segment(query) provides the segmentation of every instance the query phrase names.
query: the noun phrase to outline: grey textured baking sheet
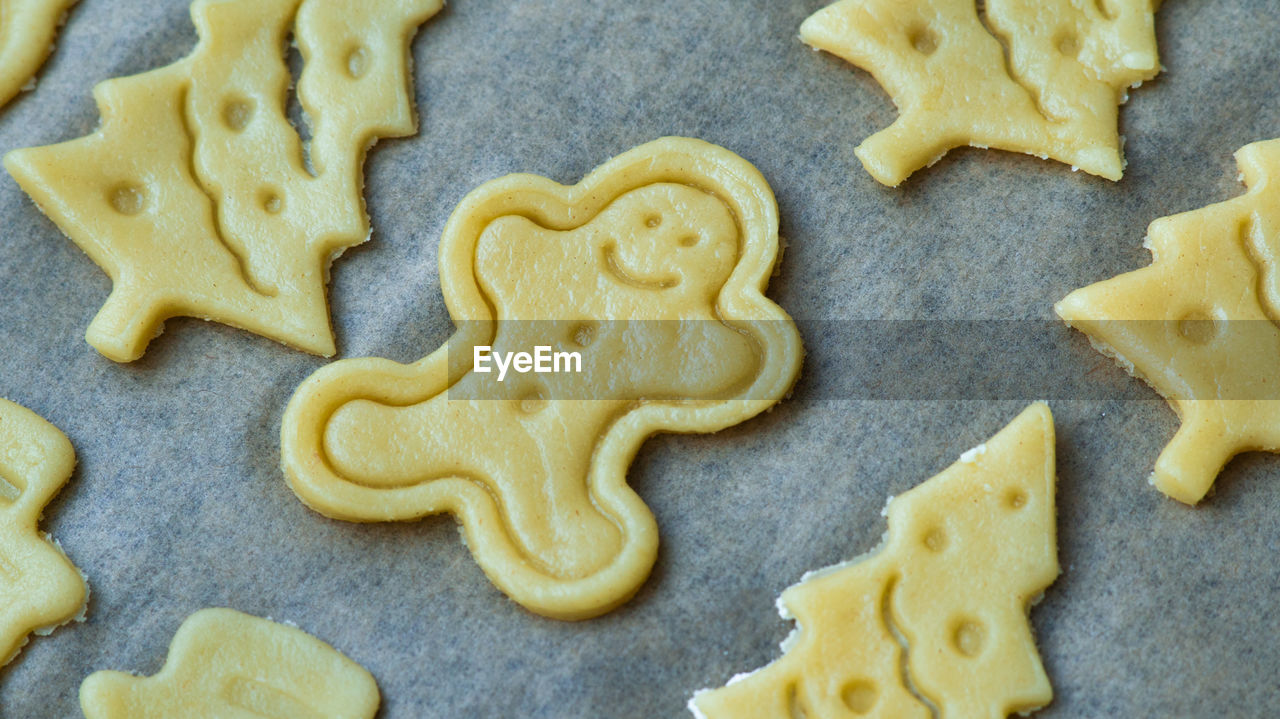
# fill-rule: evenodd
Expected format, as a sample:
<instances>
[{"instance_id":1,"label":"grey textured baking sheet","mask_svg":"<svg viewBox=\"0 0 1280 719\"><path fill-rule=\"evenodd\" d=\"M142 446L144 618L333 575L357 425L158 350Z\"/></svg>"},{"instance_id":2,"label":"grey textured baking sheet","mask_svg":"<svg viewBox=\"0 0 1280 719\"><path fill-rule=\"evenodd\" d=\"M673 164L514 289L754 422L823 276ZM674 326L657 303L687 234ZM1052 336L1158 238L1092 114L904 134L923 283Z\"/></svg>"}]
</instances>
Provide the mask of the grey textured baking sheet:
<instances>
[{"instance_id":1,"label":"grey textured baking sheet","mask_svg":"<svg viewBox=\"0 0 1280 719\"><path fill-rule=\"evenodd\" d=\"M660 436L645 444L629 475L663 529L661 554L651 577L631 603L601 619L569 624L533 616L505 598L483 577L447 516L409 524L358 525L326 520L298 503L277 470L279 418L293 388L325 362L220 324L174 319L140 362L118 366L93 352L81 335L109 290L108 278L5 177L0 178L0 392L48 418L71 437L81 462L73 479L47 511L44 524L89 577L93 593L87 621L34 640L0 675L0 716L20 718L76 717L78 682L96 668L157 672L177 625L199 607L223 606L294 622L369 668L383 689L385 719L452 717L680 717L690 693L769 662L791 626L776 618L774 598L805 571L857 555L878 543L884 498L918 484L1001 427L1032 399L867 401L814 398L850 367L813 335L798 394L765 416L714 436ZM822 321L856 319L1052 320L1051 304L1072 289L1149 263L1141 244L1149 220L1238 195L1233 152L1247 142L1280 136L1280 15L1274 0L1166 0L1157 20L1165 74L1134 92L1121 117L1130 169L1116 185L1029 156L959 150L894 191L876 185L852 156L858 142L896 117L892 105L870 76L798 42L797 27L824 0L455 0L415 39L416 89L424 126L416 137L382 143L368 158L367 198L376 234L335 264L330 296L342 355L415 360L443 343L452 330L436 279L436 241L453 206L478 183L518 170L571 182L615 154L665 134L691 135L724 145L756 164L777 192L788 250L769 294L797 318ZM1061 577L1031 615L1056 698L1043 717L1270 717L1280 693L1280 457L1254 454L1232 461L1203 505L1192 510L1164 497L1145 483L1154 459L1177 425L1171 409L1145 390L1111 398L1057 398ZM186 54L196 41L185 0L83 0L73 11L37 87L0 113L0 150L85 135L99 120L89 92L98 81L163 65ZM1130 385L1120 370L1084 351L1110 383Z\"/></svg>"}]
</instances>

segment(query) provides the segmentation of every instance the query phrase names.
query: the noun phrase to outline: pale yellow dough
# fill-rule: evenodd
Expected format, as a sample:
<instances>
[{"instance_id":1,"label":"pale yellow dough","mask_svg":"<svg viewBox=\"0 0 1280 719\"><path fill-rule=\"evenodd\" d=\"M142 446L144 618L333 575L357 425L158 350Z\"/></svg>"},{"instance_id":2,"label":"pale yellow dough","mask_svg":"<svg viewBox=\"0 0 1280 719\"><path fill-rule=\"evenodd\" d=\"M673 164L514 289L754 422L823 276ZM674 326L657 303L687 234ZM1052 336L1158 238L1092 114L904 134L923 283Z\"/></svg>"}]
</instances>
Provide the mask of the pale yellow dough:
<instances>
[{"instance_id":1,"label":"pale yellow dough","mask_svg":"<svg viewBox=\"0 0 1280 719\"><path fill-rule=\"evenodd\" d=\"M374 678L363 668L323 642L298 629L226 609L204 609L190 616L175 633L166 663L158 675L142 678L115 671L99 671L89 676L80 687L80 704L87 719L374 719L381 699Z\"/></svg>"},{"instance_id":2,"label":"pale yellow dough","mask_svg":"<svg viewBox=\"0 0 1280 719\"><path fill-rule=\"evenodd\" d=\"M1118 359L1124 368L1149 383L1172 403L1183 425L1156 461L1151 481L1162 493L1190 505L1202 500L1228 459L1241 452L1256 450L1280 452L1280 329L1280 204L1280 139L1248 145L1236 154L1248 192L1242 197L1152 222L1146 242L1155 260L1151 266L1075 291L1056 305L1057 312L1068 324L1087 333L1100 350Z\"/></svg>"},{"instance_id":3,"label":"pale yellow dough","mask_svg":"<svg viewBox=\"0 0 1280 719\"><path fill-rule=\"evenodd\" d=\"M667 137L628 152L603 165L574 187L530 175L515 175L487 183L466 196L447 223L439 252L443 298L459 330L446 346L410 366L376 358L344 361L323 368L300 386L286 410L282 431L283 469L292 488L307 505L331 517L354 521L394 521L450 511L460 520L473 555L494 583L516 601L535 612L560 619L583 619L613 609L632 595L650 572L658 543L656 520L626 482L627 467L642 441L656 432L715 432L771 408L791 388L803 357L799 335L789 317L762 294L778 257L777 210L772 192L756 168L723 148L695 140ZM516 352L541 344L584 355L582 373L528 376L499 383L494 375L471 372L475 344Z\"/></svg>"},{"instance_id":4,"label":"pale yellow dough","mask_svg":"<svg viewBox=\"0 0 1280 719\"><path fill-rule=\"evenodd\" d=\"M1042 707L1052 700L1052 689L1041 663L1027 618L1030 606L1059 574L1056 543L1054 429L1048 406L1035 403L989 441L934 478L890 501L886 509L889 530L884 544L870 555L808 575L783 593L778 605L785 618L794 618L798 625L783 657L759 671L733 679L725 688L696 693L689 708L702 719L775 719L873 717L884 719L996 719Z\"/></svg>"},{"instance_id":5,"label":"pale yellow dough","mask_svg":"<svg viewBox=\"0 0 1280 719\"><path fill-rule=\"evenodd\" d=\"M88 329L87 341L108 358L124 362L138 358L169 316L195 316L240 327L318 355L335 353L325 294L328 264L336 254L367 239L370 229L362 198L364 153L377 138L410 135L416 128L407 61L410 38L418 26L440 9L443 0L197 0L190 9L202 41L190 56L170 66L136 76L104 82L94 90L104 121L96 133L61 145L13 151L4 165L46 214L113 278L113 292ZM285 115L291 77L283 53L291 35L306 62L296 91L314 129L308 168L303 143Z\"/></svg>"},{"instance_id":6,"label":"pale yellow dough","mask_svg":"<svg viewBox=\"0 0 1280 719\"><path fill-rule=\"evenodd\" d=\"M801 39L812 47L830 52L872 73L898 106L901 116L888 128L867 139L855 151L867 171L880 183L896 187L915 171L936 161L951 148L967 145L1021 152L1062 161L1092 174L1118 181L1125 167L1117 127L1118 105L1124 101L1128 89L1154 77L1160 69L1152 18L1160 0L841 0L808 18L801 27Z\"/></svg>"},{"instance_id":7,"label":"pale yellow dough","mask_svg":"<svg viewBox=\"0 0 1280 719\"><path fill-rule=\"evenodd\" d=\"M7 103L23 90L28 88L40 66L51 53L55 36L64 16L76 0L0 0L0 106Z\"/></svg>"},{"instance_id":8,"label":"pale yellow dough","mask_svg":"<svg viewBox=\"0 0 1280 719\"><path fill-rule=\"evenodd\" d=\"M70 478L75 465L75 454L69 441L60 431L34 413L14 403L0 399L0 665L8 664L26 643L31 632L54 628L83 614L87 598L87 588L83 577L58 546L38 530L38 522L44 507Z\"/></svg>"}]
</instances>

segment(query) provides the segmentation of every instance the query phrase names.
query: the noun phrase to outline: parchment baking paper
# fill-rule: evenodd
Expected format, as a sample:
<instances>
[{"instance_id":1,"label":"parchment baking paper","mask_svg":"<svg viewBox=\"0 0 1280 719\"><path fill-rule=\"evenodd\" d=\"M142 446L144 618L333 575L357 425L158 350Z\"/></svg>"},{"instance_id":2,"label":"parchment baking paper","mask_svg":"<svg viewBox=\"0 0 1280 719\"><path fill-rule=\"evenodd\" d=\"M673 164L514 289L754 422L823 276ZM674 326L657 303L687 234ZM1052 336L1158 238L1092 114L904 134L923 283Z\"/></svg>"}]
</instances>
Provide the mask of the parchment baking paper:
<instances>
[{"instance_id":1,"label":"parchment baking paper","mask_svg":"<svg viewBox=\"0 0 1280 719\"><path fill-rule=\"evenodd\" d=\"M1033 398L860 401L824 389L857 380L856 367L816 333L796 396L762 417L714 436L661 436L645 444L629 479L655 512L663 533L660 559L639 596L617 612L582 624L535 617L509 601L480 573L447 516L400 525L356 525L324 519L297 502L278 470L278 422L294 387L325 362L220 324L175 319L139 363L118 366L93 352L81 335L110 289L107 277L5 177L0 178L0 392L45 416L71 436L81 464L43 522L91 581L89 619L33 641L0 675L0 715L17 718L78 717L77 685L93 669L157 672L180 621L200 607L223 606L296 623L370 669L384 693L384 719L479 717L681 717L690 693L771 661L791 625L776 618L774 598L804 572L870 550L886 529L879 513L886 497L918 484L999 429ZM1029 157L989 151L957 150L895 191L878 186L861 168L851 150L896 115L872 77L798 42L797 28L824 0L457 0L423 28L414 45L422 131L414 138L383 143L368 158L367 198L376 234L336 262L330 290L342 357L377 355L409 362L437 348L452 331L436 278L436 241L454 205L480 182L520 170L571 183L611 156L664 134L690 135L722 144L755 163L776 189L788 249L769 294L795 317L838 332L842 320L1053 320L1051 304L1075 288L1149 263L1141 242L1150 220L1238 195L1233 151L1251 141L1280 136L1280 15L1273 0L1167 0L1157 19L1164 74L1136 91L1121 115L1130 168L1118 185ZM1060 557L1064 573L1031 615L1056 698L1043 717L1274 717L1280 669L1280 456L1246 455L1231 463L1202 507L1186 508L1147 486L1146 474L1178 423L1168 406L1064 329L1059 339L1119 394L1051 398L1058 428ZM96 82L161 66L187 54L196 40L184 0L83 0L73 11L37 87L0 113L0 150L85 135L99 122L90 92Z\"/></svg>"}]
</instances>

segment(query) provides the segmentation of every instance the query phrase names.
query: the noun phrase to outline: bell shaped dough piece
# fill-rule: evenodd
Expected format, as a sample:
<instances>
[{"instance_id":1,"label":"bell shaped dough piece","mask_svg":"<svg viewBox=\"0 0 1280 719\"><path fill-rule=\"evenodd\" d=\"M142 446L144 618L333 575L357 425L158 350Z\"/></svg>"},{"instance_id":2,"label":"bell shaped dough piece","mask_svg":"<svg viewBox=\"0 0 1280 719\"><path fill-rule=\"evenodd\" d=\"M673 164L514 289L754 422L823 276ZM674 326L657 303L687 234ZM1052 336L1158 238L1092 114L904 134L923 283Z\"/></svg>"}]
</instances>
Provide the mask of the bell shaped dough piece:
<instances>
[{"instance_id":1,"label":"bell shaped dough piece","mask_svg":"<svg viewBox=\"0 0 1280 719\"><path fill-rule=\"evenodd\" d=\"M193 719L197 718L256 719L374 719L381 699L371 674L327 644L298 629L226 609L204 609L190 616L175 633L166 663L157 675L142 678L115 671L98 671L81 684L80 703L86 719Z\"/></svg>"},{"instance_id":2,"label":"bell shaped dough piece","mask_svg":"<svg viewBox=\"0 0 1280 719\"><path fill-rule=\"evenodd\" d=\"M0 399L0 665L6 664L14 658L32 632L45 633L55 627L82 616L86 606L88 591L84 578L56 544L38 530L37 525L44 507L70 478L75 465L75 454L69 441L60 431L34 413L14 403Z\"/></svg>"},{"instance_id":3,"label":"bell shaped dough piece","mask_svg":"<svg viewBox=\"0 0 1280 719\"><path fill-rule=\"evenodd\" d=\"M533 612L561 619L583 619L611 610L630 597L650 572L658 542L655 518L626 482L627 468L643 439L657 432L714 432L746 420L774 405L791 389L803 357L799 334L787 314L762 294L778 257L777 210L772 192L756 168L724 148L695 140L665 137L607 162L574 187L531 175L514 175L484 184L465 198L446 225L439 254L443 298L459 330L446 346L410 366L379 359L348 360L323 368L299 387L285 412L282 430L282 467L293 490L307 505L330 517L353 521L405 521L445 511L456 515L477 562L500 589ZM580 371L505 377L474 367L476 347L491 347L493 354L532 350L538 346L580 354Z\"/></svg>"},{"instance_id":4,"label":"bell shaped dough piece","mask_svg":"<svg viewBox=\"0 0 1280 719\"><path fill-rule=\"evenodd\" d=\"M1158 0L840 0L805 20L800 39L872 73L898 107L901 115L891 126L867 139L855 151L870 175L885 185L896 186L917 170L938 161L950 148L968 145L1027 153L1057 160L1110 180L1120 180L1124 167L1117 125L1118 107L1127 97L1127 89L1155 76L1160 70L1153 19Z\"/></svg>"},{"instance_id":5,"label":"bell shaped dough piece","mask_svg":"<svg viewBox=\"0 0 1280 719\"><path fill-rule=\"evenodd\" d=\"M1087 333L1095 346L1168 399L1182 420L1181 428L1158 458L1150 482L1165 494L1190 505L1201 501L1228 460L1238 453L1257 450L1280 452L1280 302L1280 185L1280 139L1248 145L1236 154L1248 192L1239 198L1158 220L1150 225L1147 244L1153 255L1153 265L1074 291L1055 306L1068 325Z\"/></svg>"},{"instance_id":6,"label":"bell shaped dough piece","mask_svg":"<svg viewBox=\"0 0 1280 719\"><path fill-rule=\"evenodd\" d=\"M23 90L31 87L38 69L52 51L54 39L65 15L77 0L0 0L0 107L7 103Z\"/></svg>"},{"instance_id":7,"label":"bell shaped dough piece","mask_svg":"<svg viewBox=\"0 0 1280 719\"><path fill-rule=\"evenodd\" d=\"M889 529L885 543L870 555L810 574L784 592L778 604L784 618L796 620L798 628L784 645L784 656L761 670L734 678L726 687L697 693L689 707L701 719L772 719L874 717L885 719L997 719L1043 707L1051 701L1053 692L1038 655L1027 617L1030 606L1057 576L1053 418L1045 404L1032 405L1000 433L934 478L890 501L886 511Z\"/></svg>"},{"instance_id":8,"label":"bell shaped dough piece","mask_svg":"<svg viewBox=\"0 0 1280 719\"><path fill-rule=\"evenodd\" d=\"M123 362L137 359L170 316L193 316L237 326L312 353L328 356L335 352L325 292L329 262L345 249L368 239L370 228L362 200L364 154L378 138L410 135L417 129L408 76L409 40L417 27L440 9L443 0L196 0L191 10L201 41L191 56L159 70L99 84L94 93L104 120L95 134L58 145L14 151L5 158L6 168L43 211L113 279L113 291L87 331L87 341L108 358ZM296 92L313 125L314 139L305 147L285 113L292 80L283 51L292 36L306 62Z\"/></svg>"}]
</instances>

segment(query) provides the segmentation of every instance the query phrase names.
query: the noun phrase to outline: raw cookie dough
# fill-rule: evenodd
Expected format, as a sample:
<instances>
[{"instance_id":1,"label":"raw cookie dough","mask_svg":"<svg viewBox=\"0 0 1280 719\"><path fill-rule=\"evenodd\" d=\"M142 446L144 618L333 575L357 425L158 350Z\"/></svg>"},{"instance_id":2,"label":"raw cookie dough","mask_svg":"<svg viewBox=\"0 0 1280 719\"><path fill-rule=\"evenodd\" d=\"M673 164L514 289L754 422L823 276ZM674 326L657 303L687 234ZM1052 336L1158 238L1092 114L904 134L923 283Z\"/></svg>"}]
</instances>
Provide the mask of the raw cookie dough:
<instances>
[{"instance_id":1,"label":"raw cookie dough","mask_svg":"<svg viewBox=\"0 0 1280 719\"><path fill-rule=\"evenodd\" d=\"M798 628L784 644L785 656L756 672L736 677L724 688L696 693L689 707L701 719L785 719L865 716L892 719L964 718L997 719L1042 707L1052 700L1052 689L1042 666L1026 616L1032 602L1057 578L1053 421L1047 405L1035 403L996 436L929 481L893 499L886 508L889 529L885 542L868 556L809 574L782 594L778 605L783 618L796 620Z\"/></svg>"},{"instance_id":2,"label":"raw cookie dough","mask_svg":"<svg viewBox=\"0 0 1280 719\"><path fill-rule=\"evenodd\" d=\"M872 73L900 109L900 117L888 128L868 138L855 151L869 173L884 185L897 186L915 171L936 162L951 148L967 145L1017 151L1062 161L1092 174L1118 181L1125 167L1117 127L1118 105L1127 98L1127 89L1155 76L1160 70L1152 18L1160 0L843 0L809 17L801 27L801 39L812 47L830 52Z\"/></svg>"},{"instance_id":3,"label":"raw cookie dough","mask_svg":"<svg viewBox=\"0 0 1280 719\"><path fill-rule=\"evenodd\" d=\"M0 667L12 660L27 641L30 633L46 634L55 627L84 615L88 591L83 577L58 546L38 530L37 525L44 507L70 478L75 465L74 450L64 434L34 413L14 403L0 399Z\"/></svg>"},{"instance_id":4,"label":"raw cookie dough","mask_svg":"<svg viewBox=\"0 0 1280 719\"><path fill-rule=\"evenodd\" d=\"M439 10L443 0L197 0L190 10L202 41L188 58L155 71L102 83L94 91L104 122L95 134L59 145L15 151L6 156L4 165L42 210L113 278L114 290L87 330L87 341L104 355L120 362L136 360L169 316L195 316L240 327L325 357L336 352L325 295L328 264L342 250L367 240L370 230L362 199L364 153L377 138L409 135L417 129L408 76L409 41L417 26ZM306 61L296 93L312 124L314 138L305 146L285 115L292 80L283 52L291 33Z\"/></svg>"},{"instance_id":5,"label":"raw cookie dough","mask_svg":"<svg viewBox=\"0 0 1280 719\"><path fill-rule=\"evenodd\" d=\"M381 699L374 678L363 668L327 644L298 629L226 609L204 609L190 616L175 633L166 663L158 675L142 678L115 671L99 671L89 676L80 687L80 703L86 719L240 719L374 719Z\"/></svg>"},{"instance_id":6,"label":"raw cookie dough","mask_svg":"<svg viewBox=\"0 0 1280 719\"><path fill-rule=\"evenodd\" d=\"M785 312L762 295L779 255L775 197L758 170L723 148L696 140L666 137L614 158L572 187L531 175L514 175L484 184L464 199L445 227L439 255L443 298L459 330L446 346L410 366L381 359L346 360L323 368L300 386L284 413L281 463L291 487L307 505L328 516L351 521L395 521L450 511L458 518L476 560L499 589L534 612L560 619L584 619L611 610L633 595L650 571L659 541L654 516L626 483L627 468L643 439L657 432L713 432L749 419L780 401L796 379L803 354L798 332ZM582 372L509 377L472 372L475 346L527 351L539 344L582 355Z\"/></svg>"},{"instance_id":7,"label":"raw cookie dough","mask_svg":"<svg viewBox=\"0 0 1280 719\"><path fill-rule=\"evenodd\" d=\"M29 88L38 69L52 51L54 39L65 15L76 0L0 0L0 106L6 104L21 91Z\"/></svg>"},{"instance_id":8,"label":"raw cookie dough","mask_svg":"<svg viewBox=\"0 0 1280 719\"><path fill-rule=\"evenodd\" d=\"M1280 317L1280 189L1274 184L1280 176L1280 139L1247 145L1236 154L1248 191L1247 195L1198 210L1156 220L1150 225L1147 244L1155 260L1151 266L1075 291L1056 305L1057 312L1069 325L1088 334L1095 346L1166 397L1182 419L1182 426L1158 458L1150 481L1164 494L1190 505L1202 499L1227 461L1241 451L1280 451Z\"/></svg>"}]
</instances>

